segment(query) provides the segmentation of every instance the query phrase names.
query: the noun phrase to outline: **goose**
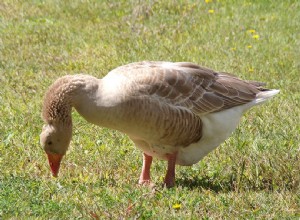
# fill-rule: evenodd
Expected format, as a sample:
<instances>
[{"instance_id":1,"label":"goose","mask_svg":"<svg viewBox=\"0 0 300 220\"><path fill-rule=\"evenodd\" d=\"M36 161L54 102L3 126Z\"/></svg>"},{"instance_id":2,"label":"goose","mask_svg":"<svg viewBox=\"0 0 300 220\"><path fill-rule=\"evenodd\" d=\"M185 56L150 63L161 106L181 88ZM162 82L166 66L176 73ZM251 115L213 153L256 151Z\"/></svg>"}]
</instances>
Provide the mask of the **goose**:
<instances>
[{"instance_id":1,"label":"goose","mask_svg":"<svg viewBox=\"0 0 300 220\"><path fill-rule=\"evenodd\" d=\"M58 176L61 161L67 150L71 140L72 132L72 120L71 113L73 106L79 114L89 122L104 127L117 130L126 134L143 153L143 163L139 180L139 184L151 184L150 169L153 157L167 161L167 170L164 181L165 187L173 187L175 183L175 165L190 166L198 162L206 155L227 139L236 128L244 112L254 106L263 103L278 93L280 90L263 88L264 83L243 80L231 74L217 71L188 62L143 61L132 63L118 67L109 72L104 78L100 79L90 75L81 74L64 76L56 80L49 88L45 95L42 110L42 117L45 123L40 136L40 142L47 155L53 177Z\"/></svg>"}]
</instances>

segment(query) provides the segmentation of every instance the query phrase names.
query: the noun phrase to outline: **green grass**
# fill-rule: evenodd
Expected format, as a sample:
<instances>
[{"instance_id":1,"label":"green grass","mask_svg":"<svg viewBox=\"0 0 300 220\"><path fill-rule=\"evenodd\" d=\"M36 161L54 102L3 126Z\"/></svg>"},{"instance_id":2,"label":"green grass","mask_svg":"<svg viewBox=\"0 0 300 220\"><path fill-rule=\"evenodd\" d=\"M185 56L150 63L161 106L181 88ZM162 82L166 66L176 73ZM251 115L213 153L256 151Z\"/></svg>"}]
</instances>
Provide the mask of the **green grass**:
<instances>
[{"instance_id":1,"label":"green grass","mask_svg":"<svg viewBox=\"0 0 300 220\"><path fill-rule=\"evenodd\" d=\"M236 0L214 0L210 2L186 0L150 1L114 1L78 0L72 1L2 0L0 4L0 205L0 219L12 218L21 219L33 218L48 219L155 219L300 219L300 122L300 52L300 1ZM39 135L43 123L40 116L43 96L48 87L55 79L66 74L87 73L101 78L110 70L123 64L142 60L191 61L215 69L233 73L243 78L268 82L268 87L280 89L281 93L269 102L248 112L242 120L239 127L227 141L197 164L191 167L177 167L176 187L171 189L160 188L166 168L166 162L155 160L152 169L153 179L157 186L155 190L137 186L141 165L141 153L126 136L115 131L97 127L87 123L77 113L73 111L74 125L73 138L69 152L63 162L59 179L51 178L45 155L39 144Z\"/></svg>"}]
</instances>

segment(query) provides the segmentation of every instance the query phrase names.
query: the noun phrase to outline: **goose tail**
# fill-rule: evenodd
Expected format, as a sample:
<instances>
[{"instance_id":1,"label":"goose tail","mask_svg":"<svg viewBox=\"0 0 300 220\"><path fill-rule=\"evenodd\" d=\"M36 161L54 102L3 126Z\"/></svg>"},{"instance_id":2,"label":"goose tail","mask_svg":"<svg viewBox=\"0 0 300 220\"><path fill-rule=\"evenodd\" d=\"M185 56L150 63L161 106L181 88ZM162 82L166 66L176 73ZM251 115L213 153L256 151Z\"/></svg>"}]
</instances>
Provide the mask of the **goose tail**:
<instances>
[{"instance_id":1,"label":"goose tail","mask_svg":"<svg viewBox=\"0 0 300 220\"><path fill-rule=\"evenodd\" d=\"M255 100L254 101L255 104L261 104L272 98L274 96L279 93L280 90L273 89L275 90L270 90L262 91L258 93Z\"/></svg>"}]
</instances>

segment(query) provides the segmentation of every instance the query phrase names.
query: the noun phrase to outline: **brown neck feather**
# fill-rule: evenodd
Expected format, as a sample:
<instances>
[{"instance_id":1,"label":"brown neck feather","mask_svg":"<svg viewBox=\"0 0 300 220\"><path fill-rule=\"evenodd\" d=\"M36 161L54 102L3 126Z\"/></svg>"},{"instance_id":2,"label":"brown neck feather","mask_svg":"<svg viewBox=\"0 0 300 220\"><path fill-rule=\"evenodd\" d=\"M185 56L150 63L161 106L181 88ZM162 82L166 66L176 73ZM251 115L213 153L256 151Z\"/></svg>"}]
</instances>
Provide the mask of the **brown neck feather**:
<instances>
[{"instance_id":1,"label":"brown neck feather","mask_svg":"<svg viewBox=\"0 0 300 220\"><path fill-rule=\"evenodd\" d=\"M72 96L74 92L77 88L79 84L74 83L75 76L66 76L59 79L52 84L49 88L45 96L43 105L42 116L45 122L49 124L54 123L61 123L65 125L71 125L72 123L71 113L72 105Z\"/></svg>"}]
</instances>

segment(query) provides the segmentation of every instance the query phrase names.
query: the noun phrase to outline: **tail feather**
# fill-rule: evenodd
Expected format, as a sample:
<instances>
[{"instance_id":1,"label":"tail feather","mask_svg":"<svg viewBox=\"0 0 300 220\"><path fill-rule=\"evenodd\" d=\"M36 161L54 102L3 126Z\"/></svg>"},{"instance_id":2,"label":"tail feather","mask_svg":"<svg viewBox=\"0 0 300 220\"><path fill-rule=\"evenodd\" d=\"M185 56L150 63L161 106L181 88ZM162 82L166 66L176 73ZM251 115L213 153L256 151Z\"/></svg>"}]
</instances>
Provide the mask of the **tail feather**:
<instances>
[{"instance_id":1,"label":"tail feather","mask_svg":"<svg viewBox=\"0 0 300 220\"><path fill-rule=\"evenodd\" d=\"M257 94L256 99L253 101L257 104L260 104L268 100L274 96L278 93L279 93L280 90L274 90L276 89L272 90L263 91Z\"/></svg>"}]
</instances>

